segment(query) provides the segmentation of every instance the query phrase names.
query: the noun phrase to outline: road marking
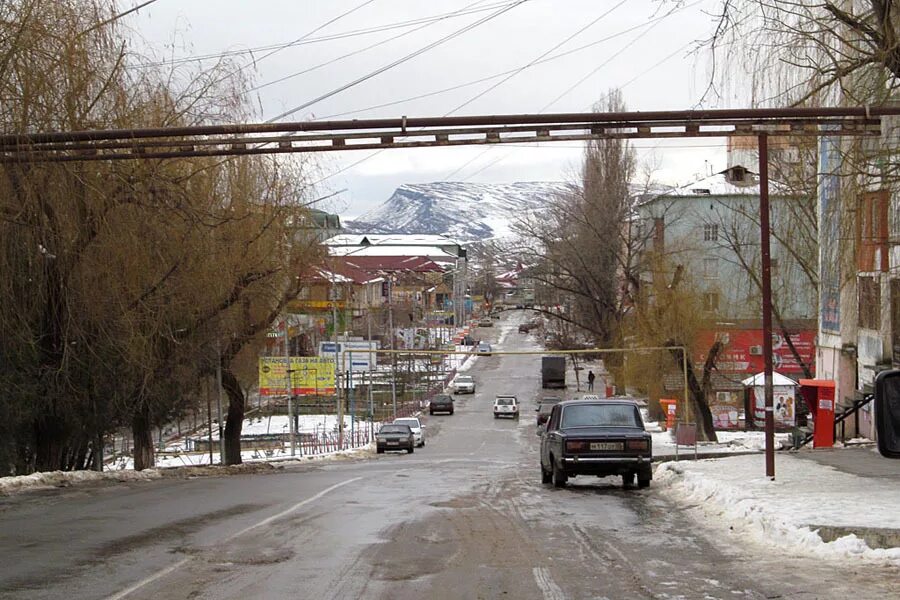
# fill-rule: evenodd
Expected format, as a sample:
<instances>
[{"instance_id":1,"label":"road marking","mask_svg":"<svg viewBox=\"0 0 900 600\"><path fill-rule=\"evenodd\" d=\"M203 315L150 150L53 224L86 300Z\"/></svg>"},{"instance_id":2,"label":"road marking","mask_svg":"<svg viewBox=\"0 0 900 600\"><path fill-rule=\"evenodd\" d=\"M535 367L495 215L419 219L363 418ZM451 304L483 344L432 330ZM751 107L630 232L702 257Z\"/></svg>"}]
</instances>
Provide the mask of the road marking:
<instances>
[{"instance_id":1,"label":"road marking","mask_svg":"<svg viewBox=\"0 0 900 600\"><path fill-rule=\"evenodd\" d=\"M331 486L311 497L297 503L285 510L272 516L268 517L257 523L245 528L221 541L227 542L259 527L263 526L283 517L321 498L331 492L341 487L362 479L362 477L356 477ZM125 589L107 598L106 600L120 600L151 583L175 571L191 561L192 557L188 557L153 574Z\"/></svg>"},{"instance_id":2,"label":"road marking","mask_svg":"<svg viewBox=\"0 0 900 600\"><path fill-rule=\"evenodd\" d=\"M536 583L540 589L545 600L565 600L566 597L560 587L555 583L547 568L541 567L535 567L533 570L533 575Z\"/></svg>"}]
</instances>

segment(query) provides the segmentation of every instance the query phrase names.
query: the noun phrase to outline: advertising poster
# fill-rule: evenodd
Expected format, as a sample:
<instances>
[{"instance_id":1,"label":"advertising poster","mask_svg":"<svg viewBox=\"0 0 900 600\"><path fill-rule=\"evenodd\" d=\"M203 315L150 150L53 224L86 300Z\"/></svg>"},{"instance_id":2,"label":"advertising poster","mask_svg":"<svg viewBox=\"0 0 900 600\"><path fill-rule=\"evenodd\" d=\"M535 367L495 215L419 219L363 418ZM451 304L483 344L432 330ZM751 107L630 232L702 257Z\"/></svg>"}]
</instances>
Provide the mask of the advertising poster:
<instances>
[{"instance_id":1,"label":"advertising poster","mask_svg":"<svg viewBox=\"0 0 900 600\"><path fill-rule=\"evenodd\" d=\"M716 339L722 340L724 347L718 356L717 369L724 372L745 373L757 373L764 370L764 360L762 352L762 329L752 329L750 330L704 331L698 336L699 348L709 349ZM779 333L773 333L772 339L773 351L773 370L789 375L803 374L803 369L784 337ZM792 332L790 339L801 360L814 372L816 361L815 330ZM695 362L702 365L706 357L702 354L695 357Z\"/></svg>"},{"instance_id":2,"label":"advertising poster","mask_svg":"<svg viewBox=\"0 0 900 600\"><path fill-rule=\"evenodd\" d=\"M773 386L773 400L775 427L781 429L788 429L793 427L795 423L795 388L791 386ZM757 427L765 427L765 391L763 386L753 387L754 397L754 422Z\"/></svg>"},{"instance_id":3,"label":"advertising poster","mask_svg":"<svg viewBox=\"0 0 900 600\"><path fill-rule=\"evenodd\" d=\"M313 357L291 357L291 390L290 395L298 396L305 395L330 395L335 393L335 371L333 358ZM259 392L261 396L270 396L287 395L286 364L286 357L260 357L259 362Z\"/></svg>"}]
</instances>

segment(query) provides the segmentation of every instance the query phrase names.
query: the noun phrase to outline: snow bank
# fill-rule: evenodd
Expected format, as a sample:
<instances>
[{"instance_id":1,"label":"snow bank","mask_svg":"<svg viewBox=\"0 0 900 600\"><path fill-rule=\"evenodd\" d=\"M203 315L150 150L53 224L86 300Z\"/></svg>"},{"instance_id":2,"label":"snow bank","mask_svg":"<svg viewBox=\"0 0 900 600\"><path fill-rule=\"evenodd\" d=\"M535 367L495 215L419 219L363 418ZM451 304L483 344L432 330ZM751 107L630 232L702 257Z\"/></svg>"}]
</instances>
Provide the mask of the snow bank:
<instances>
[{"instance_id":1,"label":"snow bank","mask_svg":"<svg viewBox=\"0 0 900 600\"><path fill-rule=\"evenodd\" d=\"M660 485L663 493L682 505L690 507L702 521L709 523L740 545L748 542L814 557L836 559L861 559L900 566L900 548L880 549L869 548L863 540L852 534L825 543L816 532L815 525L848 528L900 528L900 498L892 482L844 473L830 467L788 455L778 455L776 465L776 481L765 478L765 456L760 454L713 460L662 463L656 470L654 482Z\"/></svg>"},{"instance_id":2,"label":"snow bank","mask_svg":"<svg viewBox=\"0 0 900 600\"><path fill-rule=\"evenodd\" d=\"M157 479L163 477L158 469L150 469L141 472L133 471L107 471L103 472L89 471L75 471L65 472L61 471L43 472L20 476L0 477L0 495L11 495L22 491L44 489L69 486L76 483L94 481L131 481Z\"/></svg>"}]
</instances>

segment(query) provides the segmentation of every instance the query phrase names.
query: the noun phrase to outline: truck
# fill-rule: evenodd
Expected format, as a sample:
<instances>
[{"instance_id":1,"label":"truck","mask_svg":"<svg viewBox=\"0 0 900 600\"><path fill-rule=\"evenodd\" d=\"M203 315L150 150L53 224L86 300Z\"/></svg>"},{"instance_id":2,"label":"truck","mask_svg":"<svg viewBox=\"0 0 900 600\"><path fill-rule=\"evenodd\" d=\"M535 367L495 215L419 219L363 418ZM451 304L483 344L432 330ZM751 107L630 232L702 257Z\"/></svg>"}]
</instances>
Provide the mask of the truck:
<instances>
[{"instance_id":1,"label":"truck","mask_svg":"<svg viewBox=\"0 0 900 600\"><path fill-rule=\"evenodd\" d=\"M542 379L542 388L556 388L558 389L566 387L565 371L566 372L565 356L543 356L542 361L541 373Z\"/></svg>"}]
</instances>

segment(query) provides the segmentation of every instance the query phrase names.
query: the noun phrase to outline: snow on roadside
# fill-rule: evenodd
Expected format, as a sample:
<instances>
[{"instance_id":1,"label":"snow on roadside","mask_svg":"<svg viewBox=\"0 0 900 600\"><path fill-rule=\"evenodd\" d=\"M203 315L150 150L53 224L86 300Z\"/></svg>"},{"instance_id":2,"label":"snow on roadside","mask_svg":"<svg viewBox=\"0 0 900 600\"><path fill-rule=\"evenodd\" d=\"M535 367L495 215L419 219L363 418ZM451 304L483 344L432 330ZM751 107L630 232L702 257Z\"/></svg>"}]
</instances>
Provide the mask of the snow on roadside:
<instances>
[{"instance_id":1,"label":"snow on roadside","mask_svg":"<svg viewBox=\"0 0 900 600\"><path fill-rule=\"evenodd\" d=\"M777 455L775 482L765 478L764 454L698 461L662 463L656 470L654 480L664 494L696 513L700 520L720 530L738 546L747 542L768 547L776 547L790 553L830 559L861 559L900 566L900 548L869 548L863 540L852 534L826 543L816 533L815 526L882 528L900 528L900 498L892 482L844 473L831 467L787 455Z\"/></svg>"},{"instance_id":2,"label":"snow on roadside","mask_svg":"<svg viewBox=\"0 0 900 600\"><path fill-rule=\"evenodd\" d=\"M761 451L765 450L765 436L763 431L716 431L718 442L698 442L698 450L702 452L734 452ZM651 428L646 422L647 431L651 431L653 448L670 450L674 452L673 430L662 431L654 421ZM775 448L789 447L790 442L790 433L775 433ZM683 451L692 451L692 449L685 450L682 446Z\"/></svg>"},{"instance_id":3,"label":"snow on roadside","mask_svg":"<svg viewBox=\"0 0 900 600\"><path fill-rule=\"evenodd\" d=\"M163 477L158 469L149 469L141 472L133 471L107 471L103 472L91 471L64 471L41 472L19 476L0 477L0 495L10 495L23 491L66 487L75 483L98 481L132 481L158 479Z\"/></svg>"}]
</instances>

